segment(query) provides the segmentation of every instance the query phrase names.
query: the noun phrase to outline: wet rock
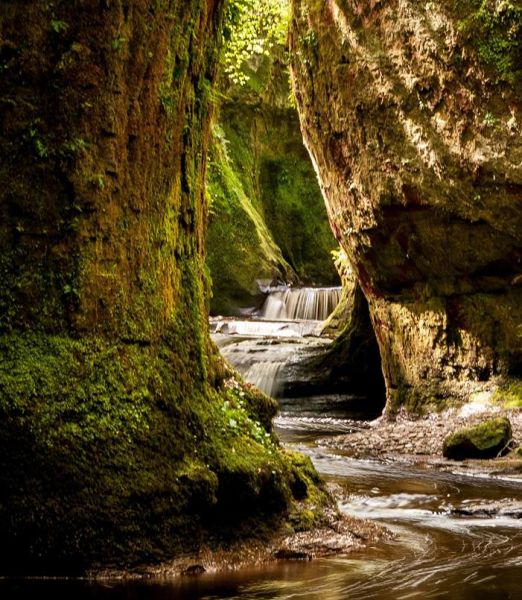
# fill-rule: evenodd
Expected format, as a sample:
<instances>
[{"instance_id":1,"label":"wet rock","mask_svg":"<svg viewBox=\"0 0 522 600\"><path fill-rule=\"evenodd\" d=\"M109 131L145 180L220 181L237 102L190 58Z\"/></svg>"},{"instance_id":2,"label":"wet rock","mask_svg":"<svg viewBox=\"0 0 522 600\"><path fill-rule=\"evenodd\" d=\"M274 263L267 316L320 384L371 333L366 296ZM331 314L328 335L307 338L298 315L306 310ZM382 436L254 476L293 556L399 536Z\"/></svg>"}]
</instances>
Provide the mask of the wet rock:
<instances>
[{"instance_id":1,"label":"wet rock","mask_svg":"<svg viewBox=\"0 0 522 600\"><path fill-rule=\"evenodd\" d=\"M312 560L312 555L306 552L289 549L283 548L278 550L274 554L274 558L281 560Z\"/></svg>"},{"instance_id":2,"label":"wet rock","mask_svg":"<svg viewBox=\"0 0 522 600\"><path fill-rule=\"evenodd\" d=\"M182 575L193 576L202 574L206 572L206 570L204 566L200 564L193 564L185 568L181 573Z\"/></svg>"},{"instance_id":3,"label":"wet rock","mask_svg":"<svg viewBox=\"0 0 522 600\"><path fill-rule=\"evenodd\" d=\"M462 460L468 458L493 458L502 454L505 454L512 438L512 430L510 421L505 417L499 417L490 419L472 427L465 428L450 434L444 439L443 448L443 455L447 458L457 460Z\"/></svg>"},{"instance_id":4,"label":"wet rock","mask_svg":"<svg viewBox=\"0 0 522 600\"><path fill-rule=\"evenodd\" d=\"M522 519L522 503L509 500L504 501L494 502L489 502L486 504L468 504L453 508L450 510L450 514L464 517L487 518L505 517L517 519Z\"/></svg>"}]
</instances>

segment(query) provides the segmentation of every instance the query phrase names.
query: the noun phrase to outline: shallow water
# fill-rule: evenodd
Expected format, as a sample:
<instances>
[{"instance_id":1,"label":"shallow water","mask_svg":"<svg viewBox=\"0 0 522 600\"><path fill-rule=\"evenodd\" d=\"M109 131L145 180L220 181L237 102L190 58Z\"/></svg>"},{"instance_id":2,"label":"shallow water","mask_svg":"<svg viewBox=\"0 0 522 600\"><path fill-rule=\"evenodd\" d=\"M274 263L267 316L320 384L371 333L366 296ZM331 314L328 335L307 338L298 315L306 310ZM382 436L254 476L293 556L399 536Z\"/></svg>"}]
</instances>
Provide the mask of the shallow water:
<instances>
[{"instance_id":1,"label":"shallow water","mask_svg":"<svg viewBox=\"0 0 522 600\"><path fill-rule=\"evenodd\" d=\"M443 471L430 464L420 465L409 462L355 459L336 450L317 446L316 439L365 427L365 423L353 418L361 416L347 413L346 398L281 399L283 411L276 421L278 432L285 443L309 454L324 477L338 486L341 509L348 514L378 521L392 530L396 538L348 555L305 562L282 562L232 573L212 574L174 579L153 579L144 581L91 583L86 581L44 580L0 580L0 599L41 598L84 600L217 600L221 599L258 600L395 600L443 598L453 600L522 599L522 518L511 507L522 507L522 479L481 476L459 473L457 464L453 472ZM478 508L500 505L496 516L487 516ZM258 343L257 339L253 341L254 354Z\"/></svg>"},{"instance_id":2,"label":"shallow water","mask_svg":"<svg viewBox=\"0 0 522 600\"><path fill-rule=\"evenodd\" d=\"M342 510L350 514L379 521L395 532L395 539L347 556L315 560L311 562L283 562L233 573L213 574L169 580L95 583L72 581L0 581L0 598L36 598L45 595L52 598L151 600L207 600L230 599L330 600L353 599L404 600L412 598L445 598L454 600L517 599L522 598L522 520L508 515L486 517L457 514L458 510L507 500L522 503L522 481L508 478L479 477L453 472L442 472L432 466L377 460L357 460L331 449L316 447L313 437L343 428L343 419L318 416L302 417L284 414L277 421L280 435L302 451L308 453L323 476L339 486ZM358 425L352 421L344 421L345 430Z\"/></svg>"}]
</instances>

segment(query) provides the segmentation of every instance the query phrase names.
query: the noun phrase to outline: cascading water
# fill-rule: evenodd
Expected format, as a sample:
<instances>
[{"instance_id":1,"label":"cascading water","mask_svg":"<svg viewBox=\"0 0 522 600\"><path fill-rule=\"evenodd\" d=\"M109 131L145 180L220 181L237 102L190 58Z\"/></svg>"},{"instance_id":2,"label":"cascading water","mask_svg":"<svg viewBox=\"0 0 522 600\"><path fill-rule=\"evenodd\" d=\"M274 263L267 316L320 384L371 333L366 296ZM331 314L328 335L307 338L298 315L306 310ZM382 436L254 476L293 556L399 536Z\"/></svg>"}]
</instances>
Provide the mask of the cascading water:
<instances>
[{"instance_id":1,"label":"cascading water","mask_svg":"<svg viewBox=\"0 0 522 600\"><path fill-rule=\"evenodd\" d=\"M266 289L267 297L258 317L251 319L211 319L211 330L223 356L241 373L245 380L273 397L277 397L284 386L287 367L307 354L323 351L329 340L319 338L323 321L334 311L341 297L342 287L320 288L301 288L279 287Z\"/></svg>"},{"instance_id":2,"label":"cascading water","mask_svg":"<svg viewBox=\"0 0 522 600\"><path fill-rule=\"evenodd\" d=\"M319 336L321 331L322 325L320 321L300 321L290 322L286 321L250 320L233 320L211 319L210 326L212 334L223 334L243 336L256 338L258 337L279 338L283 337L288 338L300 338L310 336Z\"/></svg>"},{"instance_id":3,"label":"cascading water","mask_svg":"<svg viewBox=\"0 0 522 600\"><path fill-rule=\"evenodd\" d=\"M271 320L304 320L323 321L333 312L340 300L342 287L318 288L304 287L306 288L277 288L270 291L261 310L260 318Z\"/></svg>"},{"instance_id":4,"label":"cascading water","mask_svg":"<svg viewBox=\"0 0 522 600\"><path fill-rule=\"evenodd\" d=\"M244 375L245 380L254 385L259 389L263 391L268 395L274 397L278 396L280 382L279 377L280 372L285 363L281 361L276 361L272 362L261 362L251 365Z\"/></svg>"}]
</instances>

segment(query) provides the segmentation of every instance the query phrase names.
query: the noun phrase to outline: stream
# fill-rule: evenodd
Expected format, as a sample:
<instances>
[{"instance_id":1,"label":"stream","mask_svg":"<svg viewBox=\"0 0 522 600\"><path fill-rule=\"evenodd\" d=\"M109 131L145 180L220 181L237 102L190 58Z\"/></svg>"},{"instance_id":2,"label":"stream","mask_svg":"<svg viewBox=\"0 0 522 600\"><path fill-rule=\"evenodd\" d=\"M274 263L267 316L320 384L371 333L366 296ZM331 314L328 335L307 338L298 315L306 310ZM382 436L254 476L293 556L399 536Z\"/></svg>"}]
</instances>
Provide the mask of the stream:
<instances>
[{"instance_id":1,"label":"stream","mask_svg":"<svg viewBox=\"0 0 522 600\"><path fill-rule=\"evenodd\" d=\"M350 412L351 399L347 397L284 397L285 377L291 377L291 364L307 354L323 350L328 341L313 336L318 324L311 321L246 321L213 322L213 336L225 356L249 379L280 398L281 412L275 421L277 432L284 443L308 454L323 477L342 488L340 508L348 514L379 521L395 534L393 539L344 556L317 559L310 562L284 561L234 572L168 579L121 582L93 582L73 580L0 580L0 598L47 597L55 599L196 600L236 599L241 600L359 600L366 599L393 600L444 598L453 600L522 599L522 479L460 474L457 463L453 472L443 471L428 463L419 465L411 461L364 460L352 458L338 450L322 447L318 441L326 436L357 429L361 414ZM491 517L487 509L494 504L501 506Z\"/></svg>"},{"instance_id":2,"label":"stream","mask_svg":"<svg viewBox=\"0 0 522 600\"><path fill-rule=\"evenodd\" d=\"M348 555L305 562L282 562L236 572L157 580L94 583L62 580L6 582L0 586L0 598L39 598L43 596L56 599L195 600L235 599L240 600L359 600L367 599L394 600L444 598L453 600L522 599L522 520L508 514L493 518L452 514L452 510L509 498L522 502L522 482L505 479L479 478L422 468L408 463L357 460L315 445L316 435L323 437L329 426L336 431L343 426L342 420L319 416L303 418L283 415L278 419L278 430L283 440L310 455L323 477L340 485L346 490L349 498L340 508L350 514L379 521L395 532L395 539ZM6 587L11 596L1 593Z\"/></svg>"}]
</instances>

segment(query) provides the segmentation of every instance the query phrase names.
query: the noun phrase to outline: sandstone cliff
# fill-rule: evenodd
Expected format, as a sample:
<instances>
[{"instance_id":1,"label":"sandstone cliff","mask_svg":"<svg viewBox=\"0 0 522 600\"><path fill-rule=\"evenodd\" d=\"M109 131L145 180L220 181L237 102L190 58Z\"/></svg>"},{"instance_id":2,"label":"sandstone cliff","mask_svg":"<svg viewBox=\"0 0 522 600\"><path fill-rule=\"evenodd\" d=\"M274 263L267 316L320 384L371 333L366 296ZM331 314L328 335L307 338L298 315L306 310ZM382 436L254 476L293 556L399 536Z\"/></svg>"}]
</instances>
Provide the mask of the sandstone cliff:
<instances>
[{"instance_id":1,"label":"sandstone cliff","mask_svg":"<svg viewBox=\"0 0 522 600\"><path fill-rule=\"evenodd\" d=\"M295 0L290 35L293 74L304 139L318 172L333 228L353 267L370 306L372 321L380 349L390 411L404 405L411 409L441 405L446 399L466 399L474 391L493 389L496 382L521 377L522 269L522 125L521 32L522 8L519 2L443 1L422 3L403 0L361 2L357 0Z\"/></svg>"}]
</instances>

